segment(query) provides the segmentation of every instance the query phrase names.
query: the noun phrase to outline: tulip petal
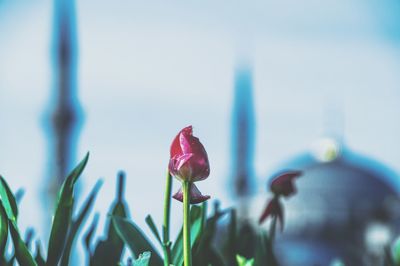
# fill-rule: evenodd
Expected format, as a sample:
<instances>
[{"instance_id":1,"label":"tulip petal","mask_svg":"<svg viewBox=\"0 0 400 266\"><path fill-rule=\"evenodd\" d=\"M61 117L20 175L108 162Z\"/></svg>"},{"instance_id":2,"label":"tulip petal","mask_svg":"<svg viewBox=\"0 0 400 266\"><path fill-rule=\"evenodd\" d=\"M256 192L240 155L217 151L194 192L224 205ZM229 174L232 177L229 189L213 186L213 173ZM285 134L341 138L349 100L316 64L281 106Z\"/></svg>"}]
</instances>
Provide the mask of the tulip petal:
<instances>
[{"instance_id":1,"label":"tulip petal","mask_svg":"<svg viewBox=\"0 0 400 266\"><path fill-rule=\"evenodd\" d=\"M181 140L180 140L182 135L192 135L192 127L191 125L184 128L177 134L172 143L170 150L170 157L173 158L174 156L182 154L183 152L181 148Z\"/></svg>"},{"instance_id":2,"label":"tulip petal","mask_svg":"<svg viewBox=\"0 0 400 266\"><path fill-rule=\"evenodd\" d=\"M171 154L169 166L170 173L180 180L185 180L190 182L194 182L199 181L205 179L209 176L210 172L208 157L204 147L201 143L198 138L192 135L192 126L188 126L180 131L173 141L170 152Z\"/></svg>"},{"instance_id":3,"label":"tulip petal","mask_svg":"<svg viewBox=\"0 0 400 266\"><path fill-rule=\"evenodd\" d=\"M259 219L259 224L262 224L268 217L273 215L275 211L276 207L276 201L274 197L273 199L269 200L262 214Z\"/></svg>"},{"instance_id":4,"label":"tulip petal","mask_svg":"<svg viewBox=\"0 0 400 266\"><path fill-rule=\"evenodd\" d=\"M192 182L190 189L190 204L197 204L205 201L211 198L207 195L203 195L193 183ZM178 191L178 192L173 195L173 198L181 202L183 202L183 195L182 186Z\"/></svg>"},{"instance_id":5,"label":"tulip petal","mask_svg":"<svg viewBox=\"0 0 400 266\"><path fill-rule=\"evenodd\" d=\"M278 222L280 225L281 230L283 230L284 217L283 216L283 211L281 203L280 203L278 198L274 197L268 201L267 205L259 219L259 224L262 224L269 216L273 217L277 217Z\"/></svg>"},{"instance_id":6,"label":"tulip petal","mask_svg":"<svg viewBox=\"0 0 400 266\"><path fill-rule=\"evenodd\" d=\"M275 178L272 181L270 185L270 189L273 193L287 197L296 193L296 188L294 184L294 179L302 175L302 171L285 171L278 174L277 174Z\"/></svg>"}]
</instances>

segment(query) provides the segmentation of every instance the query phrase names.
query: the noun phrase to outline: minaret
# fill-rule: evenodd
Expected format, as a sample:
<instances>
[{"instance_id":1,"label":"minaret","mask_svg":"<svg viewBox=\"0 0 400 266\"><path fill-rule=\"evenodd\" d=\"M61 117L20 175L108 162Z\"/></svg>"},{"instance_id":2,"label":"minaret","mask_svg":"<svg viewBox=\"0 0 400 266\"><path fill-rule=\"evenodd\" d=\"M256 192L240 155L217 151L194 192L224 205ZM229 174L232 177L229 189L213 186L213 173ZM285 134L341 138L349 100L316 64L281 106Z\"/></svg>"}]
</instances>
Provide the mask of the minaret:
<instances>
[{"instance_id":1,"label":"minaret","mask_svg":"<svg viewBox=\"0 0 400 266\"><path fill-rule=\"evenodd\" d=\"M53 83L50 109L49 113L46 117L46 125L49 130L49 158L50 172L48 186L48 199L53 207L53 202L64 179L71 169L73 165L79 130L81 123L81 108L76 95L77 89L77 39L75 9L75 5L73 0L54 0L53 32L51 58L53 74Z\"/></svg>"},{"instance_id":2,"label":"minaret","mask_svg":"<svg viewBox=\"0 0 400 266\"><path fill-rule=\"evenodd\" d=\"M232 166L232 183L230 184L233 188L233 193L234 200L238 202L238 207L239 215L243 216L247 216L247 206L249 197L253 195L255 182L254 171L253 167L254 155L255 123L253 97L253 90L252 69L247 65L241 65L236 70L234 84L234 98L232 124L232 153L233 157Z\"/></svg>"}]
</instances>

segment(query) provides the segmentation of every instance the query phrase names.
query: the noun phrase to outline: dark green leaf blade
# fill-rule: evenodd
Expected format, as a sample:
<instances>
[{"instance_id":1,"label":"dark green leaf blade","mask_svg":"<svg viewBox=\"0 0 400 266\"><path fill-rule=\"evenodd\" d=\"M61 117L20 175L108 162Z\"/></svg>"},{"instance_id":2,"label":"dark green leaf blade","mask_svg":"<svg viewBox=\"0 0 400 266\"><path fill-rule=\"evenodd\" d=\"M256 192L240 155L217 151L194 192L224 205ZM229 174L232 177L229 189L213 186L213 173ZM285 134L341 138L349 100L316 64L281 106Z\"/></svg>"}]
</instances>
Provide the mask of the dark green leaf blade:
<instances>
[{"instance_id":1,"label":"dark green leaf blade","mask_svg":"<svg viewBox=\"0 0 400 266\"><path fill-rule=\"evenodd\" d=\"M65 246L61 261L61 266L67 266L69 265L69 261L71 250L73 247L74 240L80 229L82 224L86 218L89 213L89 211L92 207L93 205L98 192L102 186L103 182L102 180L98 180L92 190L80 211L77 216L72 222L71 228L70 228Z\"/></svg>"},{"instance_id":2,"label":"dark green leaf blade","mask_svg":"<svg viewBox=\"0 0 400 266\"><path fill-rule=\"evenodd\" d=\"M91 248L92 240L94 234L97 227L98 222L99 218L99 214L97 212L94 216L93 220L87 231L84 236L83 239L86 253L88 257L88 265L90 264L91 258L93 253Z\"/></svg>"},{"instance_id":3,"label":"dark green leaf blade","mask_svg":"<svg viewBox=\"0 0 400 266\"><path fill-rule=\"evenodd\" d=\"M0 257L3 258L4 258L8 236L8 220L7 215L4 209L5 208L0 208Z\"/></svg>"},{"instance_id":4,"label":"dark green leaf blade","mask_svg":"<svg viewBox=\"0 0 400 266\"><path fill-rule=\"evenodd\" d=\"M222 210L221 212L219 205L221 204L217 201L218 202L214 202L214 213L211 217L207 219L206 223L201 235L199 236L199 240L196 244L193 249L193 263L196 265L225 265L223 262L222 263L221 255L212 247L212 243L217 229L217 223L219 219L227 213L227 210ZM235 260L233 264L226 264L227 265L232 266L237 265Z\"/></svg>"},{"instance_id":5,"label":"dark green leaf blade","mask_svg":"<svg viewBox=\"0 0 400 266\"><path fill-rule=\"evenodd\" d=\"M158 266L163 265L162 259L153 246L138 227L137 225L132 222L117 216L113 216L111 219L119 235L128 246L133 254L137 257L142 253L146 251L150 251L152 255L151 258L151 265Z\"/></svg>"},{"instance_id":6,"label":"dark green leaf blade","mask_svg":"<svg viewBox=\"0 0 400 266\"><path fill-rule=\"evenodd\" d=\"M147 217L145 219L146 222L152 232L162 247L163 244L161 238L159 234L156 226L153 219L152 219L151 215L147 215Z\"/></svg>"},{"instance_id":7,"label":"dark green leaf blade","mask_svg":"<svg viewBox=\"0 0 400 266\"><path fill-rule=\"evenodd\" d=\"M66 241L67 233L71 223L72 211L74 203L74 186L77 180L83 171L86 165L89 158L89 154L88 152L84 158L65 180L62 186L59 194L59 198L54 217L48 246L48 254L46 264L50 266L57 265L61 257L64 247Z\"/></svg>"},{"instance_id":8,"label":"dark green leaf blade","mask_svg":"<svg viewBox=\"0 0 400 266\"><path fill-rule=\"evenodd\" d=\"M4 178L0 175L0 199L2 200L4 208L7 214L8 218L9 219L15 222L17 221L18 213L18 209L16 200L12 192Z\"/></svg>"},{"instance_id":9,"label":"dark green leaf blade","mask_svg":"<svg viewBox=\"0 0 400 266\"><path fill-rule=\"evenodd\" d=\"M275 266L279 265L273 252L272 245L271 241L266 232L261 232L261 233L258 237L257 243L257 247L255 253L254 262L254 266Z\"/></svg>"},{"instance_id":10,"label":"dark green leaf blade","mask_svg":"<svg viewBox=\"0 0 400 266\"><path fill-rule=\"evenodd\" d=\"M202 229L202 223L204 207L201 207L193 205L190 210L190 219L191 233L190 231L191 239L191 246L193 249L194 243L198 240L200 233ZM179 266L183 264L183 237L182 228L180 232L178 235L176 240L173 245L171 254L172 256L172 260L174 265Z\"/></svg>"},{"instance_id":11,"label":"dark green leaf blade","mask_svg":"<svg viewBox=\"0 0 400 266\"><path fill-rule=\"evenodd\" d=\"M114 225L108 217L108 227L107 236L105 240L100 240L96 246L94 253L91 259L90 264L96 266L102 266L115 265L121 260L121 256L124 248L124 242L117 233ZM128 207L124 199L125 177L125 174L121 171L118 175L117 190L116 197L114 202L111 208L111 216L127 217L127 211Z\"/></svg>"},{"instance_id":12,"label":"dark green leaf blade","mask_svg":"<svg viewBox=\"0 0 400 266\"><path fill-rule=\"evenodd\" d=\"M9 220L9 226L14 246L15 252L15 256L19 264L19 265L30 266L37 266L37 265L26 245L20 236L16 226L13 221Z\"/></svg>"},{"instance_id":13,"label":"dark green leaf blade","mask_svg":"<svg viewBox=\"0 0 400 266\"><path fill-rule=\"evenodd\" d=\"M38 266L45 266L45 262L44 258L42 254L42 250L41 248L40 241L36 241L36 251L35 260Z\"/></svg>"},{"instance_id":14,"label":"dark green leaf blade","mask_svg":"<svg viewBox=\"0 0 400 266\"><path fill-rule=\"evenodd\" d=\"M17 219L18 215L18 210L15 198L4 178L0 176L0 196L1 198L0 203L0 207L2 216L6 215L8 222L8 226L14 246L15 257L20 265L33 266L37 266L25 243L22 239L18 231L16 224Z\"/></svg>"}]
</instances>

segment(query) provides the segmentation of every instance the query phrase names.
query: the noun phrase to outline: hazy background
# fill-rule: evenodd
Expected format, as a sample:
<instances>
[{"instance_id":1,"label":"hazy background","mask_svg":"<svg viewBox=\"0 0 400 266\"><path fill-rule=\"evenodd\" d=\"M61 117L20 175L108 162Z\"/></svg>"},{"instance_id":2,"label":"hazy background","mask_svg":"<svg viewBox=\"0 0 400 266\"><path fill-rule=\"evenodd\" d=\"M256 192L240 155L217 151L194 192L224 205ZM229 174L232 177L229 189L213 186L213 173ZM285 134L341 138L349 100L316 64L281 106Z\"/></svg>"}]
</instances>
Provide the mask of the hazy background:
<instances>
[{"instance_id":1,"label":"hazy background","mask_svg":"<svg viewBox=\"0 0 400 266\"><path fill-rule=\"evenodd\" d=\"M145 215L151 212L156 221L161 222L165 174L171 140L181 128L190 124L207 149L211 165L211 177L198 185L203 192L223 201L223 206L230 206L228 182L231 172L231 117L235 68L244 61L253 66L256 127L255 171L260 181L259 191L264 191L266 178L281 162L309 148L312 143L326 131L326 109L333 105L343 123L334 129L341 133L349 147L356 151L380 160L396 171L400 171L400 74L400 2L392 0L268 1L129 1L86 1L76 2L79 53L78 78L78 96L83 109L84 117L76 160L90 150L92 156L80 182L80 195L86 195L99 177L103 177L105 181L94 208L103 213L102 221L115 193L115 175L120 168L127 172L127 198L133 218L143 227ZM0 173L5 176L14 190L24 186L26 194L21 204L20 221L23 231L28 226L35 226L42 241L47 241L46 228L42 219L43 207L40 196L48 181L49 155L45 116L51 103L52 77L50 54L53 19L52 1L0 0ZM174 202L174 214L175 228L180 217L179 204Z\"/></svg>"}]
</instances>

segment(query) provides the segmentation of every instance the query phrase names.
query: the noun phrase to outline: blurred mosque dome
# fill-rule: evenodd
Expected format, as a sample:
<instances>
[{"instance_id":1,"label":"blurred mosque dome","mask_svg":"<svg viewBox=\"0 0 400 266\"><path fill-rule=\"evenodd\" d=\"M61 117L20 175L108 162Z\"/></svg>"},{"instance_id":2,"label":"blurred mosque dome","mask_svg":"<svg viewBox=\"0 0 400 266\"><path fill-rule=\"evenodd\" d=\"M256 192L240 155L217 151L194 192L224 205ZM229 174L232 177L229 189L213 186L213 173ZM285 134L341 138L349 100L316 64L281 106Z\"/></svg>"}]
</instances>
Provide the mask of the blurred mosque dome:
<instances>
[{"instance_id":1,"label":"blurred mosque dome","mask_svg":"<svg viewBox=\"0 0 400 266\"><path fill-rule=\"evenodd\" d=\"M298 193L284 203L285 223L285 231L277 236L274 249L281 265L328 265L340 259L347 265L383 265L384 251L400 232L400 199L400 178L398 174L380 162L354 152L344 145L340 132L342 123L339 110L334 109L327 113L328 137L318 139L312 146L310 150L287 161L275 170L287 169L302 170L304 174L296 182ZM248 66L238 66L235 74L232 125L232 175L230 179L233 197L242 226L249 232L258 232L255 222L268 196L264 193L256 195L256 178L254 172L255 122L253 95L252 68ZM253 241L243 241L242 254L251 254ZM262 227L269 228L268 222Z\"/></svg>"},{"instance_id":2,"label":"blurred mosque dome","mask_svg":"<svg viewBox=\"0 0 400 266\"><path fill-rule=\"evenodd\" d=\"M284 233L279 235L276 248L277 253L286 254L278 257L283 258L282 265L327 265L337 258L341 259L348 265L382 265L381 259L385 248L394 238L399 231L399 176L392 170L380 162L353 152L341 143L332 138L322 138L315 143L310 151L295 157L285 163L278 169L298 169L304 172L303 176L296 180L297 194L285 202L286 227Z\"/></svg>"}]
</instances>

